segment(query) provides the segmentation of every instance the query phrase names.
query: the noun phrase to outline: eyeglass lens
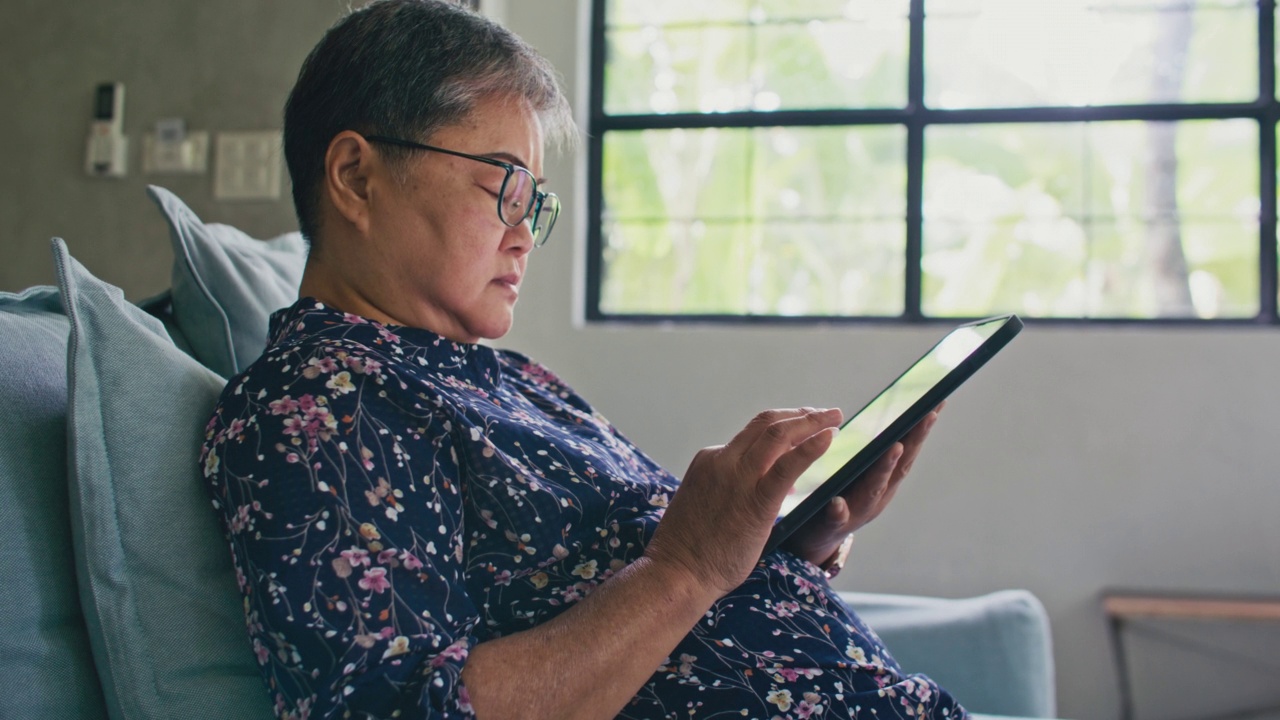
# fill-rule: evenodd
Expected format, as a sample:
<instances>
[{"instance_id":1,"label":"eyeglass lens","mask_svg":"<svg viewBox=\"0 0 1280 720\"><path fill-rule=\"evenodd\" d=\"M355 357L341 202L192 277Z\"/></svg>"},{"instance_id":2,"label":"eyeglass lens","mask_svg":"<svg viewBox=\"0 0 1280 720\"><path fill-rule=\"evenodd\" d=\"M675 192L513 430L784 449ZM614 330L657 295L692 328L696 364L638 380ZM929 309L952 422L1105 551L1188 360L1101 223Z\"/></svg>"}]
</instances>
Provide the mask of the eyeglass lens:
<instances>
[{"instance_id":1,"label":"eyeglass lens","mask_svg":"<svg viewBox=\"0 0 1280 720\"><path fill-rule=\"evenodd\" d=\"M534 208L535 194L535 184L532 175L526 170L516 166L505 181L501 201L502 220L510 226L514 226L528 217Z\"/></svg>"},{"instance_id":2,"label":"eyeglass lens","mask_svg":"<svg viewBox=\"0 0 1280 720\"><path fill-rule=\"evenodd\" d=\"M560 210L560 199L553 193L548 193L543 200L534 221L533 234L535 245L540 246L545 243L558 217Z\"/></svg>"},{"instance_id":3,"label":"eyeglass lens","mask_svg":"<svg viewBox=\"0 0 1280 720\"><path fill-rule=\"evenodd\" d=\"M500 201L500 208L502 221L512 227L532 216L531 231L536 243L540 245L545 242L558 215L560 206L558 197L550 193L545 195L539 208L536 183L532 175L527 169L516 166L512 168L504 184Z\"/></svg>"}]
</instances>

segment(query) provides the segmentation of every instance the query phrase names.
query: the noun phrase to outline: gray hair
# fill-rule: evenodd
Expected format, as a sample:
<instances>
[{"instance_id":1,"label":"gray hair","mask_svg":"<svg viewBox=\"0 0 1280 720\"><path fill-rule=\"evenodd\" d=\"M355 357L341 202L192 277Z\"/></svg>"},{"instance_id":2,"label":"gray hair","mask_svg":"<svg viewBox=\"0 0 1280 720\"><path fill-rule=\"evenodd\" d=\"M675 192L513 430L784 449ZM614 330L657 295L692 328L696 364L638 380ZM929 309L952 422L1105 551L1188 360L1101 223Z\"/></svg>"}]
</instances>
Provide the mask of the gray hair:
<instances>
[{"instance_id":1,"label":"gray hair","mask_svg":"<svg viewBox=\"0 0 1280 720\"><path fill-rule=\"evenodd\" d=\"M527 100L541 120L545 137L558 147L576 141L576 127L557 75L550 63L516 35L481 15L443 0L376 0L339 20L308 55L286 103L284 117L284 155L293 183L293 198L302 233L314 245L320 229L319 211L326 153L333 138L345 130L425 141L437 130L463 121L480 98L506 96ZM379 148L401 172L409 151L389 147Z\"/></svg>"}]
</instances>

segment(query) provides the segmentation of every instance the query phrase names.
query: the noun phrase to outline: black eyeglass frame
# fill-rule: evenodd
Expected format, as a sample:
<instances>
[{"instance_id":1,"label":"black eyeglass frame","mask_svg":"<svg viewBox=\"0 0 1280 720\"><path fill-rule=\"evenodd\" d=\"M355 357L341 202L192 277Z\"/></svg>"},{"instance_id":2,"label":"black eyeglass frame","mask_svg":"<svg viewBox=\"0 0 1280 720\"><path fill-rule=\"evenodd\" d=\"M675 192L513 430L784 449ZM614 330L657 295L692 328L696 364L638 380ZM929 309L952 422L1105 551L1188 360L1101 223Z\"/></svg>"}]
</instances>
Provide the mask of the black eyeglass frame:
<instances>
[{"instance_id":1,"label":"black eyeglass frame","mask_svg":"<svg viewBox=\"0 0 1280 720\"><path fill-rule=\"evenodd\" d=\"M555 193L538 191L538 181L527 168L493 158L471 154L407 140L379 135L365 135L365 139L372 142L451 155L503 168L506 172L497 200L497 211L500 221L508 227L515 227L527 219L533 218L530 224L534 247L540 247L545 244L558 217L560 206L559 198ZM522 217L510 223L503 213L503 203L510 180L515 172L521 172L528 175L532 190L531 200ZM548 198L554 198L550 207L550 214L545 228L539 227L538 222Z\"/></svg>"}]
</instances>

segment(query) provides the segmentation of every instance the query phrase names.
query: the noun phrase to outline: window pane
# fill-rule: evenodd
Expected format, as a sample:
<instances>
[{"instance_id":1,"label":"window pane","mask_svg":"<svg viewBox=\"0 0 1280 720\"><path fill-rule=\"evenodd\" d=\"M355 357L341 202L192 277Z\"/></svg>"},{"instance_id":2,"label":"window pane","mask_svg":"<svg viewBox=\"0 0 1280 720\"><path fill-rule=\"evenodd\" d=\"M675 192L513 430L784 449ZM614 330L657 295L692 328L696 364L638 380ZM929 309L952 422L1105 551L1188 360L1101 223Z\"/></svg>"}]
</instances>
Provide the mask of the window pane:
<instances>
[{"instance_id":1,"label":"window pane","mask_svg":"<svg viewBox=\"0 0 1280 720\"><path fill-rule=\"evenodd\" d=\"M717 4L708 12L695 12L697 2L661 11L637 0L612 0L608 14L605 112L612 114L634 114L855 107L902 107L907 99L908 4L900 0L840 2L785 3L774 0Z\"/></svg>"},{"instance_id":2,"label":"window pane","mask_svg":"<svg viewBox=\"0 0 1280 720\"><path fill-rule=\"evenodd\" d=\"M601 311L608 314L690 315L695 314L803 316L899 316L903 311L905 239L905 222L849 221L832 220L775 222L606 222Z\"/></svg>"},{"instance_id":3,"label":"window pane","mask_svg":"<svg viewBox=\"0 0 1280 720\"><path fill-rule=\"evenodd\" d=\"M754 98L746 70L749 63L748 47L743 31L729 26L701 24L663 28L651 26L635 29L608 31L605 110L609 114L662 114L678 112L721 112L751 108Z\"/></svg>"},{"instance_id":4,"label":"window pane","mask_svg":"<svg viewBox=\"0 0 1280 720\"><path fill-rule=\"evenodd\" d=\"M1165 102L1245 102L1257 99L1257 4L1240 0L1054 0L1048 3L1019 0L926 0L926 103L935 108L955 108L1125 104Z\"/></svg>"},{"instance_id":5,"label":"window pane","mask_svg":"<svg viewBox=\"0 0 1280 720\"><path fill-rule=\"evenodd\" d=\"M1125 122L1085 124L934 126L926 132L922 308L931 316L974 316L1009 311L1044 317L1191 318L1253 317L1258 311L1258 125L1250 120L1168 123Z\"/></svg>"},{"instance_id":6,"label":"window pane","mask_svg":"<svg viewBox=\"0 0 1280 720\"><path fill-rule=\"evenodd\" d=\"M633 25L660 25L737 21L747 16L754 0L700 0L693 2L686 0L609 0L606 4L606 20L609 27Z\"/></svg>"},{"instance_id":7,"label":"window pane","mask_svg":"<svg viewBox=\"0 0 1280 720\"><path fill-rule=\"evenodd\" d=\"M666 221L673 218L688 222L696 218L741 220L747 216L750 189L750 130L714 129L690 129L611 132L605 135L603 162L604 213L607 218L623 220Z\"/></svg>"},{"instance_id":8,"label":"window pane","mask_svg":"<svg viewBox=\"0 0 1280 720\"><path fill-rule=\"evenodd\" d=\"M909 15L910 0L759 0L754 4L753 17L760 20L799 19L819 19L841 17L856 20L865 20L875 18L905 18Z\"/></svg>"},{"instance_id":9,"label":"window pane","mask_svg":"<svg viewBox=\"0 0 1280 720\"><path fill-rule=\"evenodd\" d=\"M899 315L903 308L905 247L905 129L900 126L858 127L661 130L607 133L604 144L604 271L600 308L606 313L836 315Z\"/></svg>"}]
</instances>

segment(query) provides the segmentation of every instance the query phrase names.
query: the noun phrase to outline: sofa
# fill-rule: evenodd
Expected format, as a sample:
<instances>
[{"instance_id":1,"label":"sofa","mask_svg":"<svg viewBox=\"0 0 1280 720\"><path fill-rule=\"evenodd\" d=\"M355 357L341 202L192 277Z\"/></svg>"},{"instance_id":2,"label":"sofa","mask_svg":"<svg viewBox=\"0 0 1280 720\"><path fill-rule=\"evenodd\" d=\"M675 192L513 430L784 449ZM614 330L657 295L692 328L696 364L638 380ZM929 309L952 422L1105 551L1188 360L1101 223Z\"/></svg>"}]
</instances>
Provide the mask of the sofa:
<instances>
[{"instance_id":1,"label":"sofa","mask_svg":"<svg viewBox=\"0 0 1280 720\"><path fill-rule=\"evenodd\" d=\"M135 304L75 260L66 241L52 240L58 283L0 296L0 570L1 584L0 673L8 686L0 696L0 718L110 718L114 720L230 718L244 720L274 717L247 635L230 557L195 464L209 413L226 380L255 358L265 343L268 314L294 301L306 248L297 232L261 241L229 226L202 222L180 199L160 187L148 188L172 241L175 259L170 291ZM975 598L951 599L845 593L908 670L931 674L976 713L1051 718L1055 709L1050 630L1042 604L1027 591L1006 590Z\"/></svg>"}]
</instances>

